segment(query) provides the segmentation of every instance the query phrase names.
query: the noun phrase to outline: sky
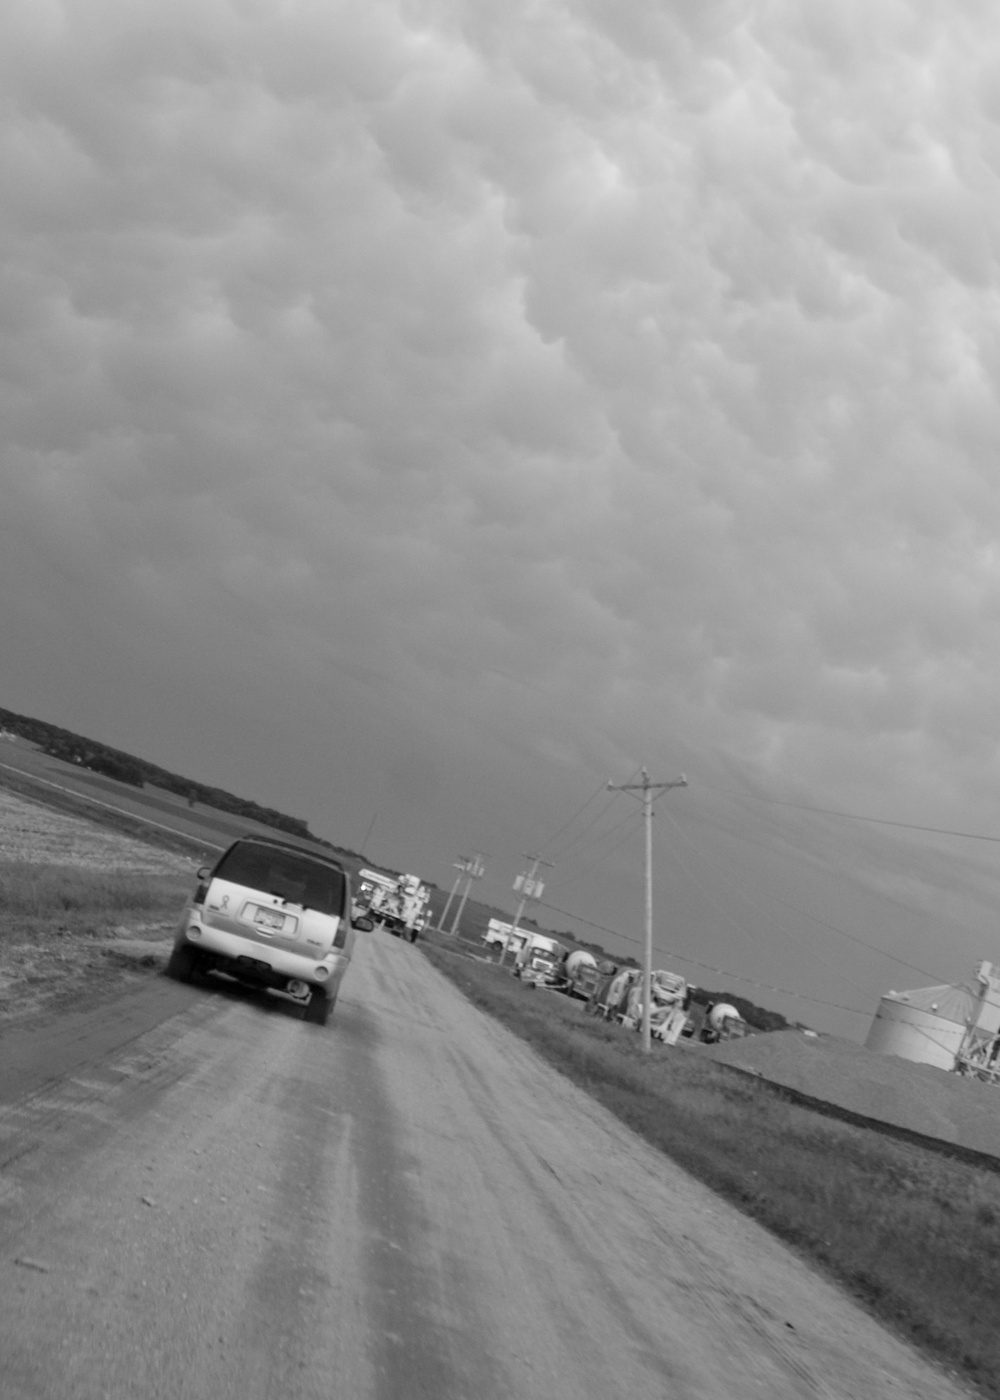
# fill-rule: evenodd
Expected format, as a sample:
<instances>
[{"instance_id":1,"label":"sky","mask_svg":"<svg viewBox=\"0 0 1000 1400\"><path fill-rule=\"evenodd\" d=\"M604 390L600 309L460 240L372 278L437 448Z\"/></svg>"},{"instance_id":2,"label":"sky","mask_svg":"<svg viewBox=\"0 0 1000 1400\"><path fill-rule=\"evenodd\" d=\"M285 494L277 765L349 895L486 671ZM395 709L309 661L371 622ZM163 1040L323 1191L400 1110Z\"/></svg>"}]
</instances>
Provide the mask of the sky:
<instances>
[{"instance_id":1,"label":"sky","mask_svg":"<svg viewBox=\"0 0 1000 1400\"><path fill-rule=\"evenodd\" d=\"M1000 958L995 844L807 810L1000 836L1000 180L1000 16L979 0L872 0L835 6L748 0L322 0L0 0L0 702L305 818L322 835L387 863L450 887L456 856L486 853L482 897L509 907L522 853L556 856L544 899L629 939L642 936L642 837L635 799L600 795L608 780L689 778L660 801L655 826L656 940L666 964L713 981L698 964L743 978L737 989L802 1020L862 1039L882 991L965 977L980 957Z\"/></svg>"}]
</instances>

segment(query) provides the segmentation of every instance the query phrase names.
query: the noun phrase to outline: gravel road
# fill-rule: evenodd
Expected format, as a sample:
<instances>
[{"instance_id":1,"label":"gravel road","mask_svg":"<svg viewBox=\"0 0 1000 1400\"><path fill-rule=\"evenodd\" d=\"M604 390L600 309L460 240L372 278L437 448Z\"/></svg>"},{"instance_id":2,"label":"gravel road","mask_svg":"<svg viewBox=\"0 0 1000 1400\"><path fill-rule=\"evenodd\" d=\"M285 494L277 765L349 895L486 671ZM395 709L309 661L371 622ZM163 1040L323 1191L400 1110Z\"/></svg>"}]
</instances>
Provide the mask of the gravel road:
<instances>
[{"instance_id":1,"label":"gravel road","mask_svg":"<svg viewBox=\"0 0 1000 1400\"><path fill-rule=\"evenodd\" d=\"M474 1009L408 944L374 934L359 938L359 950L330 1027L311 1027L251 996L154 983L118 1010L107 1006L0 1041L7 1072L0 1082L0 1350L3 1400L505 1400L878 1400L953 1400L966 1393L888 1335L781 1246L620 1127L610 1115L544 1066L529 1049Z\"/></svg>"}]
</instances>

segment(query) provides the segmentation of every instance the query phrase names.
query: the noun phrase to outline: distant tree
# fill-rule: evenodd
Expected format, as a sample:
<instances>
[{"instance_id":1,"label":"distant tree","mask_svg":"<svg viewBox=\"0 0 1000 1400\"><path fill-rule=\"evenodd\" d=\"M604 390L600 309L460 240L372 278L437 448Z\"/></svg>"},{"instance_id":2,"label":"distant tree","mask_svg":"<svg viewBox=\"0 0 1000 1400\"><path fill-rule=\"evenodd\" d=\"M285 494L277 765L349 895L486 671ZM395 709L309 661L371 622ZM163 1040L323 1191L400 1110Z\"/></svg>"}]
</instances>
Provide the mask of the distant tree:
<instances>
[{"instance_id":1,"label":"distant tree","mask_svg":"<svg viewBox=\"0 0 1000 1400\"><path fill-rule=\"evenodd\" d=\"M131 758L108 751L103 751L92 755L84 761L84 765L90 770L137 787L143 787L143 777L141 765Z\"/></svg>"}]
</instances>

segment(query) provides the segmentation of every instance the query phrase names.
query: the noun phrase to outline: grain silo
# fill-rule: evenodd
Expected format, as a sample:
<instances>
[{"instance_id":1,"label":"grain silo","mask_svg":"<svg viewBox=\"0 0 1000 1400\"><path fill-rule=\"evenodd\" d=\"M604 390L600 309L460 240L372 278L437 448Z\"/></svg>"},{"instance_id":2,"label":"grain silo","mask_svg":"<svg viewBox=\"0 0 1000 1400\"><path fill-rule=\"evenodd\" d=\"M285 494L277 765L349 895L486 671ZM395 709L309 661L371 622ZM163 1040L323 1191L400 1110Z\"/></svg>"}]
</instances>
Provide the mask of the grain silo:
<instances>
[{"instance_id":1,"label":"grain silo","mask_svg":"<svg viewBox=\"0 0 1000 1400\"><path fill-rule=\"evenodd\" d=\"M867 1049L950 1070L955 1068L957 1056L975 1019L978 999L970 987L945 984L906 992L891 992L882 997L865 1044Z\"/></svg>"}]
</instances>

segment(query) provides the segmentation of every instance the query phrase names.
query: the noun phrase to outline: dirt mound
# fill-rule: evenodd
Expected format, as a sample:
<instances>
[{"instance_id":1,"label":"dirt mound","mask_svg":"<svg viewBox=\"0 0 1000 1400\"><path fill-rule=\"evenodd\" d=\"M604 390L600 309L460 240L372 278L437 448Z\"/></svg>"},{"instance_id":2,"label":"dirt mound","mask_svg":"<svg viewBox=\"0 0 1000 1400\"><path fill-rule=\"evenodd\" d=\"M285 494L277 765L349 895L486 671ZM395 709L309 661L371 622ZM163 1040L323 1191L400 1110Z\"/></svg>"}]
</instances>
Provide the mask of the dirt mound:
<instances>
[{"instance_id":1,"label":"dirt mound","mask_svg":"<svg viewBox=\"0 0 1000 1400\"><path fill-rule=\"evenodd\" d=\"M809 1037L796 1030L753 1035L742 1040L698 1048L709 1057L757 1074L767 1080L855 1113L1000 1158L1000 1089L935 1068L872 1052L852 1042L825 1035Z\"/></svg>"}]
</instances>

